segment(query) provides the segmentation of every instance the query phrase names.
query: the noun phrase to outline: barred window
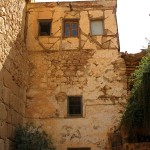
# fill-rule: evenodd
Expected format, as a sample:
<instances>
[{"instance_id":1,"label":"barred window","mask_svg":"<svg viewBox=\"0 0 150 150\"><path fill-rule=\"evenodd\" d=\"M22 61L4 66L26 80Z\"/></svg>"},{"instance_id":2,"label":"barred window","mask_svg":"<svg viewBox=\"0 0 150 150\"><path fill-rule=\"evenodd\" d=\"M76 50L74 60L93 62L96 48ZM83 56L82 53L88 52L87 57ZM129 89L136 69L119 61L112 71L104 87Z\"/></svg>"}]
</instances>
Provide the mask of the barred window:
<instances>
[{"instance_id":1,"label":"barred window","mask_svg":"<svg viewBox=\"0 0 150 150\"><path fill-rule=\"evenodd\" d=\"M82 116L82 96L68 96L68 116Z\"/></svg>"}]
</instances>

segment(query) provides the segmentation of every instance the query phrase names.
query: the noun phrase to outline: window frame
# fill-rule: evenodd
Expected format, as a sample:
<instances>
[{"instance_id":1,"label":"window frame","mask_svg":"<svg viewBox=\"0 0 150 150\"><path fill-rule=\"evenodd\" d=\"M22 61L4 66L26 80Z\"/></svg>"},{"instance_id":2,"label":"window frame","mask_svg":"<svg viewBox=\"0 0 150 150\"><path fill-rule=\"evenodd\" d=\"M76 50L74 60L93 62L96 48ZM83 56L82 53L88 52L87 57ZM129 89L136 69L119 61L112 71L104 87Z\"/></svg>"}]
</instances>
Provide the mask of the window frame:
<instances>
[{"instance_id":1,"label":"window frame","mask_svg":"<svg viewBox=\"0 0 150 150\"><path fill-rule=\"evenodd\" d=\"M105 35L105 30L104 23L104 19L98 18L94 18L96 19L90 19L90 35L93 36L101 36ZM102 34L98 34L94 35L92 33L92 24L91 26L92 21L101 21L102 22L103 32Z\"/></svg>"},{"instance_id":2,"label":"window frame","mask_svg":"<svg viewBox=\"0 0 150 150\"><path fill-rule=\"evenodd\" d=\"M47 36L51 36L52 34L51 30L52 32L52 19L38 19L38 36L44 37ZM47 21L48 22L49 20L50 26L49 31L50 33L46 35L41 35L41 29L40 22L46 22Z\"/></svg>"},{"instance_id":3,"label":"window frame","mask_svg":"<svg viewBox=\"0 0 150 150\"><path fill-rule=\"evenodd\" d=\"M68 95L70 96L67 96L67 117L75 117L73 118L83 117L83 99L82 95L74 95L76 96L72 95ZM80 105L81 109L81 114L70 114L69 109L70 108L69 105L69 98L71 97L80 97L81 103L81 107Z\"/></svg>"},{"instance_id":4,"label":"window frame","mask_svg":"<svg viewBox=\"0 0 150 150\"><path fill-rule=\"evenodd\" d=\"M64 19L63 22L63 37L66 38L74 38L79 37L79 19ZM77 23L77 35L75 36L72 35L72 32L70 32L70 35L68 36L65 35L65 23L67 22L72 24L73 23ZM70 31L72 31L71 29L70 27Z\"/></svg>"}]
</instances>

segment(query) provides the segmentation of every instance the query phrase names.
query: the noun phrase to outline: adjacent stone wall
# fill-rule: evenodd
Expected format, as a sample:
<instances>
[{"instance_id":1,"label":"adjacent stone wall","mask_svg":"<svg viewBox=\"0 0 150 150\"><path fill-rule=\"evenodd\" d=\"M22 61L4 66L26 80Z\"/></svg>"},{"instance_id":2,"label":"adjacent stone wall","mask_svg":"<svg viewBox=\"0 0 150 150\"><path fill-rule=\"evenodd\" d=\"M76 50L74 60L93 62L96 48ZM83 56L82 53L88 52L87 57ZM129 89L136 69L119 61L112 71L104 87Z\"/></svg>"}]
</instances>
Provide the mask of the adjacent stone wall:
<instances>
[{"instance_id":1,"label":"adjacent stone wall","mask_svg":"<svg viewBox=\"0 0 150 150\"><path fill-rule=\"evenodd\" d=\"M27 48L29 52L30 66L30 72L29 83L27 93L27 101L26 116L28 120L34 122L38 125L43 125L43 128L51 135L58 150L65 150L69 147L91 147L92 150L105 150L109 149L108 138L108 133L113 132L117 127L119 123L124 104L126 103L127 85L125 71L125 64L118 51L117 34L117 29L115 17L115 5L114 1L103 1L99 2L72 2L70 6L69 3L39 3L29 4L27 11L28 15L27 36ZM67 96L75 96L78 95L82 95L83 101L83 117L79 118L72 118L67 116ZM79 36L72 38L63 38L63 20L68 18L69 19L79 19ZM102 36L91 36L90 31L90 19L98 19L104 19L105 34ZM38 36L38 19L52 19L52 36Z\"/></svg>"},{"instance_id":2,"label":"adjacent stone wall","mask_svg":"<svg viewBox=\"0 0 150 150\"><path fill-rule=\"evenodd\" d=\"M26 84L27 66L26 55L25 50L26 52L24 41L24 28L25 24L24 23L25 15L24 11L25 7L25 1L23 0L12 0L14 1L6 0L1 0L0 5L0 45L1 49L0 50L0 150L11 150L12 148L12 139L14 135L14 130L16 125L22 123L25 112L26 92Z\"/></svg>"},{"instance_id":3,"label":"adjacent stone wall","mask_svg":"<svg viewBox=\"0 0 150 150\"><path fill-rule=\"evenodd\" d=\"M132 90L134 82L130 80L132 79L131 78L132 72L133 74L139 64L142 58L146 55L146 51L142 51L139 53L134 54L122 53L122 56L120 57L124 58L126 66L127 81L128 85L128 91L130 92Z\"/></svg>"},{"instance_id":4,"label":"adjacent stone wall","mask_svg":"<svg viewBox=\"0 0 150 150\"><path fill-rule=\"evenodd\" d=\"M123 150L149 150L150 148L150 143L128 143L123 146Z\"/></svg>"}]
</instances>

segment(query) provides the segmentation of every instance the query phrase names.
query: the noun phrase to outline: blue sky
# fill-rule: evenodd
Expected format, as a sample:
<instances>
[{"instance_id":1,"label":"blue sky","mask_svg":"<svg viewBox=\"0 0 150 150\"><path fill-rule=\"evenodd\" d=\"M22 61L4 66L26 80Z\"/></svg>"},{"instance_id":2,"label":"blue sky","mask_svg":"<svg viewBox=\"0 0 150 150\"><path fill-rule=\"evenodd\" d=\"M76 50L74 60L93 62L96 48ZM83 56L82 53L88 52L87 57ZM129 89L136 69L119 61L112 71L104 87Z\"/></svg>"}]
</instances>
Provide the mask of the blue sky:
<instances>
[{"instance_id":1,"label":"blue sky","mask_svg":"<svg viewBox=\"0 0 150 150\"><path fill-rule=\"evenodd\" d=\"M117 15L118 25L120 44L120 50L122 51L126 51L129 53L135 53L140 52L140 49L145 48L147 47L148 41L149 40L150 40L150 0L118 0ZM52 1L64 1L62 0L35 0L36 2ZM70 0L64 0L67 1L72 1Z\"/></svg>"}]
</instances>

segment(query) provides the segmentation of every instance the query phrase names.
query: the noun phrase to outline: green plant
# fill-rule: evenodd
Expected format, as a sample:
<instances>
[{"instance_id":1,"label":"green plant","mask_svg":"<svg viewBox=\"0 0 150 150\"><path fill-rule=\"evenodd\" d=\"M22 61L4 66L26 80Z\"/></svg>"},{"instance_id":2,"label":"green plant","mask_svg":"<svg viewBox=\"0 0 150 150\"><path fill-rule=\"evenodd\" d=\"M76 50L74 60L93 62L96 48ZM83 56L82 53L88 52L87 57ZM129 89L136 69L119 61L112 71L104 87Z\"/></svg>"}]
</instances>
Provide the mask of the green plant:
<instances>
[{"instance_id":1,"label":"green plant","mask_svg":"<svg viewBox=\"0 0 150 150\"><path fill-rule=\"evenodd\" d=\"M150 133L146 131L150 131L150 49L148 49L145 57L143 57L137 69L134 73L133 75L134 79L134 86L132 90L130 99L127 105L126 110L122 118L122 125L124 125L129 135L133 134L135 135L140 133L137 132L142 132L142 134L150 134ZM140 130L142 131L139 131Z\"/></svg>"},{"instance_id":2,"label":"green plant","mask_svg":"<svg viewBox=\"0 0 150 150\"><path fill-rule=\"evenodd\" d=\"M15 145L15 149L18 150L55 150L55 146L54 148L51 138L46 134L46 132L41 130L41 127L35 127L32 123L28 123L24 126L19 125L16 129L15 132L15 141L14 139Z\"/></svg>"}]
</instances>

